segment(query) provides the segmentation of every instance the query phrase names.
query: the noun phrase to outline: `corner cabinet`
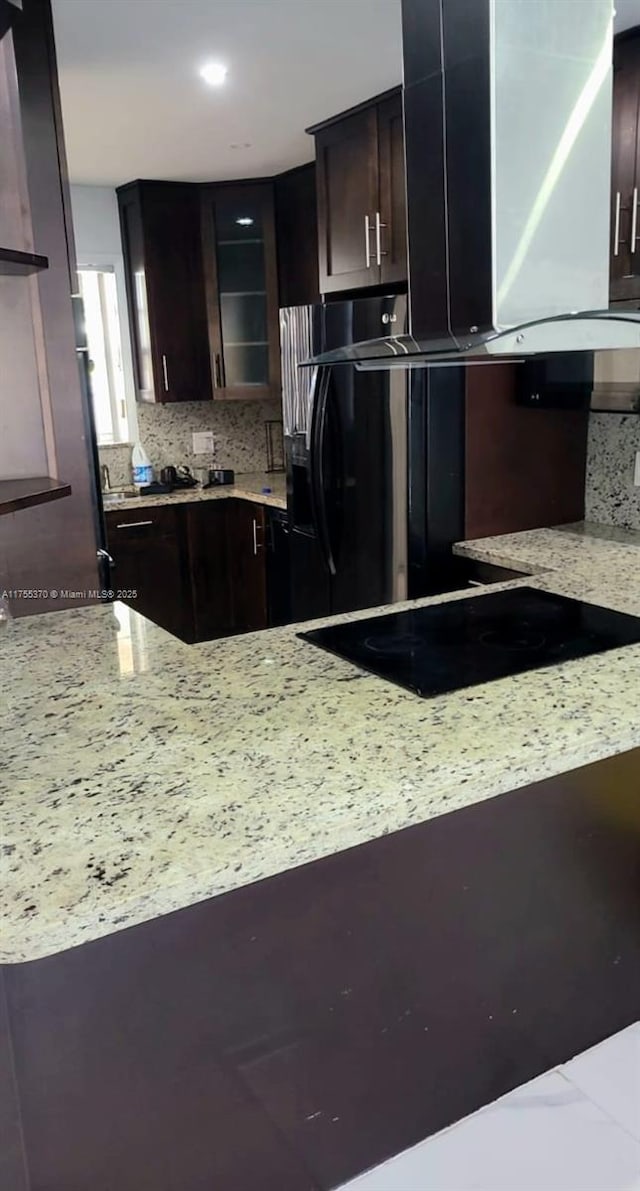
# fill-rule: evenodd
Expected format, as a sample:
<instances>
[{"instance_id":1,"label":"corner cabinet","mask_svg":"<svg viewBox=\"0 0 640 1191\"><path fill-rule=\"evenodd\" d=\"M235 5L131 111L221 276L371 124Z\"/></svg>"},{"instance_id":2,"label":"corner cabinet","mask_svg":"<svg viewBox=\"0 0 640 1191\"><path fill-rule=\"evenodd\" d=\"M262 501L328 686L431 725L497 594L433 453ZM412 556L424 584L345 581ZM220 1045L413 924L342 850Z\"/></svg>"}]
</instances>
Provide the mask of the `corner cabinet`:
<instances>
[{"instance_id":1,"label":"corner cabinet","mask_svg":"<svg viewBox=\"0 0 640 1191\"><path fill-rule=\"evenodd\" d=\"M201 187L202 237L214 398L224 400L278 397L280 390L279 308L273 184L269 183L232 183Z\"/></svg>"},{"instance_id":2,"label":"corner cabinet","mask_svg":"<svg viewBox=\"0 0 640 1191\"><path fill-rule=\"evenodd\" d=\"M315 136L316 151L320 290L323 294L373 286L403 283L407 281L406 208L402 96L399 88L307 131Z\"/></svg>"},{"instance_id":3,"label":"corner cabinet","mask_svg":"<svg viewBox=\"0 0 640 1191\"><path fill-rule=\"evenodd\" d=\"M182 507L147 507L106 511L105 518L109 550L113 560L112 586L118 598L161 627L184 640L192 640L191 603L185 536L182 530Z\"/></svg>"},{"instance_id":4,"label":"corner cabinet","mask_svg":"<svg viewBox=\"0 0 640 1191\"><path fill-rule=\"evenodd\" d=\"M200 231L199 187L194 184L138 181L118 189L118 196L137 396L139 401L164 403L212 399L212 389L208 337L207 314Z\"/></svg>"},{"instance_id":5,"label":"corner cabinet","mask_svg":"<svg viewBox=\"0 0 640 1191\"><path fill-rule=\"evenodd\" d=\"M108 509L105 515L109 549L114 562L111 585L118 598L161 627L188 643L211 640L232 634L263 629L269 624L267 566L267 510L262 505L234 498L191 502L170 506L141 506L124 510ZM271 574L271 584L288 582L287 574Z\"/></svg>"},{"instance_id":6,"label":"corner cabinet","mask_svg":"<svg viewBox=\"0 0 640 1191\"><path fill-rule=\"evenodd\" d=\"M617 38L614 44L614 71L613 94L610 290L611 301L640 298L640 36L635 33Z\"/></svg>"},{"instance_id":7,"label":"corner cabinet","mask_svg":"<svg viewBox=\"0 0 640 1191\"><path fill-rule=\"evenodd\" d=\"M315 160L276 177L274 184L275 196L277 254L278 262L279 306L286 307L319 303L317 216L317 193Z\"/></svg>"}]
</instances>

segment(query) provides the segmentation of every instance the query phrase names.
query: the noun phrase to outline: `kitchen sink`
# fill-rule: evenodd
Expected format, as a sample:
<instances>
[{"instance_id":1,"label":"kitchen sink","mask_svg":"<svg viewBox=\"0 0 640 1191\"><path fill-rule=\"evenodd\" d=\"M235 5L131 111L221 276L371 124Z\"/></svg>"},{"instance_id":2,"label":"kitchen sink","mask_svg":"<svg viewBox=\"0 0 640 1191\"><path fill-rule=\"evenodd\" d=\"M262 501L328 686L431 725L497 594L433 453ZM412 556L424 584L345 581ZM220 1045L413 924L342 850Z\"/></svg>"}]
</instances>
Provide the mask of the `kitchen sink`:
<instances>
[{"instance_id":1,"label":"kitchen sink","mask_svg":"<svg viewBox=\"0 0 640 1191\"><path fill-rule=\"evenodd\" d=\"M128 499L137 495L137 490L133 487L122 489L109 489L102 492L102 497L104 505L115 503Z\"/></svg>"}]
</instances>

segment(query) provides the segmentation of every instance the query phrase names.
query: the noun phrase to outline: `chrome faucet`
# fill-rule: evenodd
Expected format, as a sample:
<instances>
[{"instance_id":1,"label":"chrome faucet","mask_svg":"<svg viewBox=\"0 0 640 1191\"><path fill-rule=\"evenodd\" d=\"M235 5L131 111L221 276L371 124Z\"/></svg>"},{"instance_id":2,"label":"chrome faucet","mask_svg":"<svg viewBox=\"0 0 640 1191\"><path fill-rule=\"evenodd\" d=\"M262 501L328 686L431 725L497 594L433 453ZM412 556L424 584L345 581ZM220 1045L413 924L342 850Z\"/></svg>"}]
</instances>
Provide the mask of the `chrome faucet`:
<instances>
[{"instance_id":1,"label":"chrome faucet","mask_svg":"<svg viewBox=\"0 0 640 1191\"><path fill-rule=\"evenodd\" d=\"M111 486L110 475L108 466L105 464L101 464L100 469L100 479L102 492L106 492L110 490Z\"/></svg>"}]
</instances>

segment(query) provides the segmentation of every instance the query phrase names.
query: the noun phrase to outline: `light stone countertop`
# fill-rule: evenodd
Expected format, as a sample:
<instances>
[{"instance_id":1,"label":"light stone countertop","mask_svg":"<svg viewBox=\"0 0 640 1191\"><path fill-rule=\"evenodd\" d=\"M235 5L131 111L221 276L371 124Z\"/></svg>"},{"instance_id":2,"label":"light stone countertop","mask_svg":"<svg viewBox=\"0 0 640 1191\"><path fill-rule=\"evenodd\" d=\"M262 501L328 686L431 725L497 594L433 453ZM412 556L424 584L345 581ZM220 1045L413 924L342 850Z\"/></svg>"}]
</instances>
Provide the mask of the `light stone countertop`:
<instances>
[{"instance_id":1,"label":"light stone countertop","mask_svg":"<svg viewBox=\"0 0 640 1191\"><path fill-rule=\"evenodd\" d=\"M295 626L189 647L121 604L41 615L13 622L0 636L0 753L1 855L0 960L12 963L43 956L432 817L639 745L640 645L428 699L419 698L297 638ZM459 553L535 572L535 578L492 586L497 590L529 583L640 615L640 545L578 530L544 530L458 546ZM478 595L476 588L420 604ZM369 609L338 620L373 615Z\"/></svg>"},{"instance_id":2,"label":"light stone countertop","mask_svg":"<svg viewBox=\"0 0 640 1191\"><path fill-rule=\"evenodd\" d=\"M234 485L205 488L198 487L186 489L178 489L171 493L140 496L132 494L119 499L108 492L102 493L105 512L136 508L142 508L235 498L243 499L275 508L286 509L286 478L284 473L236 473ZM271 492L265 492L264 488L269 488Z\"/></svg>"}]
</instances>

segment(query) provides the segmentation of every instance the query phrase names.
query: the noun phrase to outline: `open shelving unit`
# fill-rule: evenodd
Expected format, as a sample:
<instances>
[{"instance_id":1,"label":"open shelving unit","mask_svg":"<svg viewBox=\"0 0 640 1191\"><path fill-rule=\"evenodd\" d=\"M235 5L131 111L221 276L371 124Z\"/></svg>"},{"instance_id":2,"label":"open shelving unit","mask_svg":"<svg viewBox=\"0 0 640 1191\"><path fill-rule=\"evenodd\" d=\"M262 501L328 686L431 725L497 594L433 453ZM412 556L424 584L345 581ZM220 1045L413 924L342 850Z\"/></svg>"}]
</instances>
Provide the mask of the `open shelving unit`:
<instances>
[{"instance_id":1,"label":"open shelving unit","mask_svg":"<svg viewBox=\"0 0 640 1191\"><path fill-rule=\"evenodd\" d=\"M0 247L0 276L12 275L13 276L27 275L49 268L48 258L38 254Z\"/></svg>"},{"instance_id":2,"label":"open shelving unit","mask_svg":"<svg viewBox=\"0 0 640 1191\"><path fill-rule=\"evenodd\" d=\"M44 476L9 479L0 479L0 515L8 514L26 508L60 499L71 494L71 486L53 478Z\"/></svg>"}]
</instances>

